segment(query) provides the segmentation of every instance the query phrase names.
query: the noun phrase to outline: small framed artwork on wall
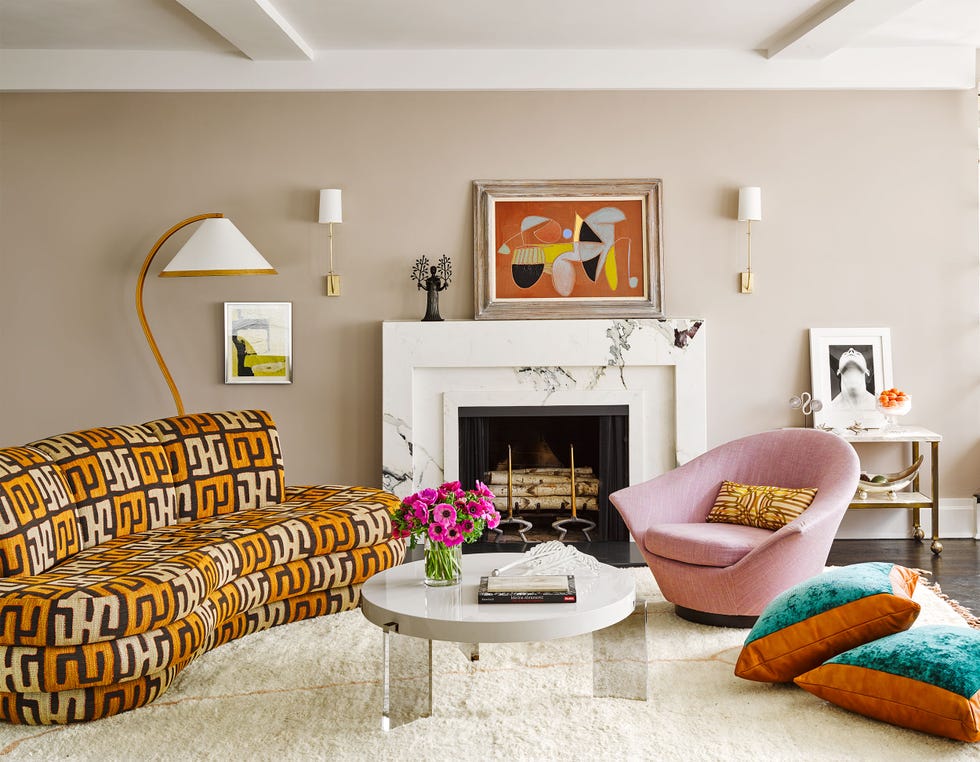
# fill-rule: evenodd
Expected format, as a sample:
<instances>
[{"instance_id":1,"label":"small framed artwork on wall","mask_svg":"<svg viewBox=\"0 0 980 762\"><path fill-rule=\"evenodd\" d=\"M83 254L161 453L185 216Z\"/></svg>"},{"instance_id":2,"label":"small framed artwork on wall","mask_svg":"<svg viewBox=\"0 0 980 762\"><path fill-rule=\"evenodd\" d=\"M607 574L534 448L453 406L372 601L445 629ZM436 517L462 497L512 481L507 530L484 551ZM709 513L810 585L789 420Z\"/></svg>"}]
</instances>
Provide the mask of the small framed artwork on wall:
<instances>
[{"instance_id":1,"label":"small framed artwork on wall","mask_svg":"<svg viewBox=\"0 0 980 762\"><path fill-rule=\"evenodd\" d=\"M876 408L876 400L880 392L892 386L892 368L890 328L810 328L811 379L814 397L824 402L822 409L814 413L814 424L819 426L842 429L857 425L864 428L879 428L885 424L885 418Z\"/></svg>"},{"instance_id":2,"label":"small framed artwork on wall","mask_svg":"<svg viewBox=\"0 0 980 762\"><path fill-rule=\"evenodd\" d=\"M225 302L224 310L225 384L287 384L292 382L292 345L291 302Z\"/></svg>"},{"instance_id":3,"label":"small framed artwork on wall","mask_svg":"<svg viewBox=\"0 0 980 762\"><path fill-rule=\"evenodd\" d=\"M661 179L630 179L626 180L502 180L474 181L475 316L479 319L640 317L663 317Z\"/></svg>"}]
</instances>

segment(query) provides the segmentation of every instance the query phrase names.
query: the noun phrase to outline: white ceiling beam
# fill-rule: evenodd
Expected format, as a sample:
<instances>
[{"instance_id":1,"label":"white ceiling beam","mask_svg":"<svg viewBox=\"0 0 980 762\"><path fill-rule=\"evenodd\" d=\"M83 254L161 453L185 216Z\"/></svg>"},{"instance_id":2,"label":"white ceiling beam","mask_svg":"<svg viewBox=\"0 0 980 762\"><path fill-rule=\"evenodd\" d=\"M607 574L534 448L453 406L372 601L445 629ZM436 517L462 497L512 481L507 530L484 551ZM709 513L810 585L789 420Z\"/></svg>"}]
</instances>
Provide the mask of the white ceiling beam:
<instances>
[{"instance_id":1,"label":"white ceiling beam","mask_svg":"<svg viewBox=\"0 0 980 762\"><path fill-rule=\"evenodd\" d=\"M754 51L468 50L322 50L313 62L285 61L253 61L225 53L178 53L159 51L0 50L0 91L348 91L397 90L406 91L477 90L763 90L854 89L883 90L955 90L976 88L975 50L961 47L847 48L825 60L766 59Z\"/></svg>"},{"instance_id":2,"label":"white ceiling beam","mask_svg":"<svg viewBox=\"0 0 980 762\"><path fill-rule=\"evenodd\" d=\"M313 60L314 54L311 48L273 5L270 0L176 0L184 7L234 45L247 57L256 61Z\"/></svg>"},{"instance_id":3,"label":"white ceiling beam","mask_svg":"<svg viewBox=\"0 0 980 762\"><path fill-rule=\"evenodd\" d=\"M915 5L922 0L833 0L793 28L781 33L769 43L766 52L767 57L821 59L849 45L858 38Z\"/></svg>"}]
</instances>

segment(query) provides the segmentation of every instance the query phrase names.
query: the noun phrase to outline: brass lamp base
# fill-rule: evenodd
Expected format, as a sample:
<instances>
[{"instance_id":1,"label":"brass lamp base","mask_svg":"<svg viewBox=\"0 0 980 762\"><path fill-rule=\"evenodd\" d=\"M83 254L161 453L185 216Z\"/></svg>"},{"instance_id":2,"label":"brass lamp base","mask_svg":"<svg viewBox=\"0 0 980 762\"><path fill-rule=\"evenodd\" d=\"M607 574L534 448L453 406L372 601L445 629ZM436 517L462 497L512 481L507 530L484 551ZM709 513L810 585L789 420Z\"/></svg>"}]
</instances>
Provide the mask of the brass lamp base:
<instances>
[{"instance_id":1,"label":"brass lamp base","mask_svg":"<svg viewBox=\"0 0 980 762\"><path fill-rule=\"evenodd\" d=\"M326 296L340 296L341 292L340 279L339 275L331 273L326 276Z\"/></svg>"},{"instance_id":2,"label":"brass lamp base","mask_svg":"<svg viewBox=\"0 0 980 762\"><path fill-rule=\"evenodd\" d=\"M750 271L740 272L740 292L744 294L749 294L753 293L754 281L754 274Z\"/></svg>"}]
</instances>

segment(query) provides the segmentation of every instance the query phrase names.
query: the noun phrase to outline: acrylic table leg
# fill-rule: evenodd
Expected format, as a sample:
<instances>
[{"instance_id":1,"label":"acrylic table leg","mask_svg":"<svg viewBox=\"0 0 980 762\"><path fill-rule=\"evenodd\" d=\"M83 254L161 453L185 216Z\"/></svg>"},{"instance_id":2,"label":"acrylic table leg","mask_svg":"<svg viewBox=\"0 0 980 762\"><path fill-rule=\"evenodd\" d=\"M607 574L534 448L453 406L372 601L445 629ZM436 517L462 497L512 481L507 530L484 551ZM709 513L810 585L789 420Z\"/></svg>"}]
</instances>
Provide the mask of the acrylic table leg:
<instances>
[{"instance_id":1,"label":"acrylic table leg","mask_svg":"<svg viewBox=\"0 0 980 762\"><path fill-rule=\"evenodd\" d=\"M397 623L388 623L383 626L383 684L382 729L386 731L420 718L432 716L432 641L398 634Z\"/></svg>"},{"instance_id":2,"label":"acrylic table leg","mask_svg":"<svg viewBox=\"0 0 980 762\"><path fill-rule=\"evenodd\" d=\"M592 633L593 655L593 696L598 697L608 697L647 700L648 657L646 643L647 601L639 601L630 616L616 624Z\"/></svg>"}]
</instances>

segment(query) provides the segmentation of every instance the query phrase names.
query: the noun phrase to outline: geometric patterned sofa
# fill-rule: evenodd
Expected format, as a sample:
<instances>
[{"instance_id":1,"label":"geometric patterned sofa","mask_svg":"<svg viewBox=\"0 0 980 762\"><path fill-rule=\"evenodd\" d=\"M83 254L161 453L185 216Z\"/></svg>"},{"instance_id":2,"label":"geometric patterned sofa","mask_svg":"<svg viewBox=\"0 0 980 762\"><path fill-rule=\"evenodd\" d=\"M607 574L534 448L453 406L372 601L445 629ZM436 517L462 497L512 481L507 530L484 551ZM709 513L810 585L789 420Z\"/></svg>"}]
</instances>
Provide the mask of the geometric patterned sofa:
<instances>
[{"instance_id":1,"label":"geometric patterned sofa","mask_svg":"<svg viewBox=\"0 0 980 762\"><path fill-rule=\"evenodd\" d=\"M278 433L271 418L261 410L183 415L136 426L99 428L51 437L20 447L0 449L0 719L15 723L46 724L93 720L141 706L163 694L180 671L202 653L254 631L357 607L363 580L404 560L404 541L393 539L390 515L400 500L378 489L339 486L285 487Z\"/></svg>"}]
</instances>

